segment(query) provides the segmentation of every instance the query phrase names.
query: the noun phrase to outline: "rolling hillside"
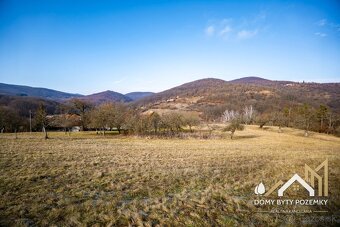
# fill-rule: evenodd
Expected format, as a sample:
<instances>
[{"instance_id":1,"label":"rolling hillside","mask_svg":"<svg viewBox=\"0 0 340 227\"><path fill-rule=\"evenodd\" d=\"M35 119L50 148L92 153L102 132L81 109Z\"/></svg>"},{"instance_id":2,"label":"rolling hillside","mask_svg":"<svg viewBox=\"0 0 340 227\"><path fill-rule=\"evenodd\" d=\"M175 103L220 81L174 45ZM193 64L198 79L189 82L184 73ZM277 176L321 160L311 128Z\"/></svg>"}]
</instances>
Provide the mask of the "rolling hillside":
<instances>
[{"instance_id":1,"label":"rolling hillside","mask_svg":"<svg viewBox=\"0 0 340 227\"><path fill-rule=\"evenodd\" d=\"M5 95L1 95L0 93L0 108L5 107L3 108L8 108L13 110L21 116L24 117L29 117L29 111L35 111L41 104L44 105L48 114L52 114L56 112L60 103L56 101L48 99L44 99L36 97L17 96ZM2 117L0 113L0 121L3 116Z\"/></svg>"},{"instance_id":2,"label":"rolling hillside","mask_svg":"<svg viewBox=\"0 0 340 227\"><path fill-rule=\"evenodd\" d=\"M37 97L46 99L57 100L72 98L80 97L83 95L63 92L55 90L44 88L31 87L29 86L15 85L0 83L0 94L5 95L20 96Z\"/></svg>"},{"instance_id":3,"label":"rolling hillside","mask_svg":"<svg viewBox=\"0 0 340 227\"><path fill-rule=\"evenodd\" d=\"M69 93L59 91L51 89L44 88L40 88L27 86L15 85L0 83L0 94L3 100L7 96L12 96L7 98L13 100L16 99L20 100L25 100L25 102L29 102L31 99L33 103L34 102L39 99L42 100L51 100L61 102L63 102L70 99L77 98L91 102L95 104L99 104L107 102L130 102L152 94L154 93L149 92L132 92L125 95L117 92L111 91L106 91L89 95L85 95ZM28 97L25 99L19 98L21 97Z\"/></svg>"},{"instance_id":4,"label":"rolling hillside","mask_svg":"<svg viewBox=\"0 0 340 227\"><path fill-rule=\"evenodd\" d=\"M100 104L108 102L128 102L132 101L132 99L120 93L108 90L109 91L106 91L89 95L81 97L80 99L85 100L94 104Z\"/></svg>"},{"instance_id":5,"label":"rolling hillside","mask_svg":"<svg viewBox=\"0 0 340 227\"><path fill-rule=\"evenodd\" d=\"M302 105L305 102L317 108L320 104L328 105L334 112L340 113L340 83L300 83L288 81L274 81L256 77L245 77L236 80L228 81L212 78L203 79L187 83L167 90L159 93L145 92L132 92L125 95L111 90L85 96L78 94L74 94L62 92L50 89L16 85L11 85L0 83L0 93L2 100L10 100L18 99L20 104L23 100L27 103L31 101L35 103L39 100L48 100L60 102L74 98L77 98L91 102L96 105L107 102L131 102L136 106L144 109L175 110L196 111L201 112L205 109L211 107L238 109L246 105L253 105L259 113L281 109L286 106ZM3 104L8 102L4 101Z\"/></svg>"},{"instance_id":6,"label":"rolling hillside","mask_svg":"<svg viewBox=\"0 0 340 227\"><path fill-rule=\"evenodd\" d=\"M230 83L241 84L254 84L263 85L267 84L267 85L279 82L282 82L280 81L274 81L258 77L245 77L241 78L229 81Z\"/></svg>"},{"instance_id":7,"label":"rolling hillside","mask_svg":"<svg viewBox=\"0 0 340 227\"><path fill-rule=\"evenodd\" d=\"M222 106L226 108L237 109L241 108L246 105L253 105L257 111L262 112L281 109L285 106L300 105L304 103L308 103L312 106L317 107L321 104L327 105L334 111L340 113L340 83L301 83L286 81L273 81L255 77L247 77L231 81L227 81L211 78L194 81L182 85L144 98L136 102L136 106L141 106L146 109L178 109L192 111L199 111L208 106Z\"/></svg>"}]
</instances>

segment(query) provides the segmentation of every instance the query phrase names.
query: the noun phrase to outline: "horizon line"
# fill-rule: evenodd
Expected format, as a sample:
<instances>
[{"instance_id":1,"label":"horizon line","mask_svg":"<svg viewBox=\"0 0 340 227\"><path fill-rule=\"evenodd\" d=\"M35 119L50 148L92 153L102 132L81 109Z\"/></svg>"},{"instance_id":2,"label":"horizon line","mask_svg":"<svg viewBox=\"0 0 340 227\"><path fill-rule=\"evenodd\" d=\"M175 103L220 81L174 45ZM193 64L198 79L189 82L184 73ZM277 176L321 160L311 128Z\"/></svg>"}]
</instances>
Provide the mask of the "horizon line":
<instances>
[{"instance_id":1,"label":"horizon line","mask_svg":"<svg viewBox=\"0 0 340 227\"><path fill-rule=\"evenodd\" d=\"M267 80L275 82L283 82L304 83L308 83L325 84L340 83L340 81L324 82L308 81L304 80L300 81L290 80L276 80L268 79L263 77L255 76L242 76L244 77L240 77L228 80L216 77L203 77L199 79L188 81L172 87L163 90L158 92L148 90L144 91L138 90L126 92L120 92L113 90L109 89L105 89L88 94L85 94L69 91L60 90L52 88L39 86L30 85L22 84L16 84L12 83L0 82L0 84L4 84L17 86L21 86L39 89L46 89L70 94L86 96L103 92L110 91L118 93L125 95L134 92L147 92L158 93L180 86L189 83L201 80L208 79L214 79L221 80L226 82L230 82L236 80L248 78L255 78Z\"/></svg>"}]
</instances>

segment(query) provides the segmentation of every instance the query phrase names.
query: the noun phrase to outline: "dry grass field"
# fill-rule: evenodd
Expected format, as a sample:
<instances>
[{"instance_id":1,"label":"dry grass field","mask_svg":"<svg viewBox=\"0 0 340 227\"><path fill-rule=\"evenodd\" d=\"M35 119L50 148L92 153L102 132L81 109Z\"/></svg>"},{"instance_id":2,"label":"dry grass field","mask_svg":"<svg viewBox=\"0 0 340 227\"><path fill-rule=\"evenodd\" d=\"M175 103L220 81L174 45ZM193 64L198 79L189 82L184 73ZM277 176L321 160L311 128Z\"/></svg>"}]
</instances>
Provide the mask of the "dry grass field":
<instances>
[{"instance_id":1,"label":"dry grass field","mask_svg":"<svg viewBox=\"0 0 340 227\"><path fill-rule=\"evenodd\" d=\"M270 187L279 180L287 180L296 172L302 175L305 163L314 168L328 157L329 163L329 204L325 207L314 206L308 209L323 210L328 212L312 215L337 215L340 207L340 138L314 133L308 138L302 136L302 131L285 128L283 133L278 133L276 128L259 129L255 126L247 126L244 132L236 132L234 141L228 138L203 140L204 139L152 139L124 136L109 135L105 137L91 133L74 133L69 136L62 133L50 133L51 140L44 140L41 133L19 134L16 140L13 134L0 134L0 226L14 225L19 226L86 226L90 225L101 226L144 226L212 226L254 226L303 225L306 214L280 214L266 213L271 207L255 207L251 201L256 198L254 191L255 186L261 182ZM308 223L312 225L323 225L323 223ZM327 226L336 224L326 222Z\"/></svg>"}]
</instances>

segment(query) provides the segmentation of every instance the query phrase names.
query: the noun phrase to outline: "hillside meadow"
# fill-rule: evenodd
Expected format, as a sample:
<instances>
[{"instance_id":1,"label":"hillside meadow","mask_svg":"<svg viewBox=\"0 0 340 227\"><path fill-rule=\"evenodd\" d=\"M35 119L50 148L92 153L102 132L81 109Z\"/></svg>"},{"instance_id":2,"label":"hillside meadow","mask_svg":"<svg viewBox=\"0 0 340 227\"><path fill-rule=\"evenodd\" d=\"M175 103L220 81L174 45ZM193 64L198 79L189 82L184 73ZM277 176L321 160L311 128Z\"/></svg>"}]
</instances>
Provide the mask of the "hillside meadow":
<instances>
[{"instance_id":1,"label":"hillside meadow","mask_svg":"<svg viewBox=\"0 0 340 227\"><path fill-rule=\"evenodd\" d=\"M323 134L313 133L307 138L303 137L303 131L292 129L284 129L282 134L277 132L277 128L269 127L264 130L254 126L246 126L244 131L237 131L232 141L226 132L224 137L213 139L156 139L108 134L104 137L93 132L83 132L67 134L60 132L49 133L50 139L44 141L42 133L18 133L18 139L12 134L0 134L0 226L14 225L19 226L115 226L165 226L232 226L325 225L329 226L338 224L340 203L340 138ZM279 180L287 181L295 172L303 176L305 163L314 168L327 158L329 162L329 204L325 207L315 206L306 208L317 212L312 215L320 219L311 219L311 214L277 214L268 212L273 207L267 206L254 206L252 201L259 197L254 194L254 187L262 182L269 188ZM326 224L321 217L333 217Z\"/></svg>"}]
</instances>

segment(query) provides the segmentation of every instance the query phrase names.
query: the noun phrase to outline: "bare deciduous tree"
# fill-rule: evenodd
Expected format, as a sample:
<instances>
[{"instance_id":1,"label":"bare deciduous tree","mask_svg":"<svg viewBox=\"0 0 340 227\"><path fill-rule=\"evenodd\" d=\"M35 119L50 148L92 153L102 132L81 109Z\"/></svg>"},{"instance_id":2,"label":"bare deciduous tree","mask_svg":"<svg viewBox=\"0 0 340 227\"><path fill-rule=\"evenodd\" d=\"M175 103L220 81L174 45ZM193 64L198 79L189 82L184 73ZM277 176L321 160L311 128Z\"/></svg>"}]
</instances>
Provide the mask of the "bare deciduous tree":
<instances>
[{"instance_id":1,"label":"bare deciduous tree","mask_svg":"<svg viewBox=\"0 0 340 227\"><path fill-rule=\"evenodd\" d=\"M246 124L250 124L253 120L255 117L255 111L252 105L244 107L243 114L243 119L245 123Z\"/></svg>"},{"instance_id":2,"label":"bare deciduous tree","mask_svg":"<svg viewBox=\"0 0 340 227\"><path fill-rule=\"evenodd\" d=\"M37 128L41 128L43 133L44 133L45 139L49 139L46 127L48 126L48 122L47 115L45 108L43 104L40 104L39 107L36 112L34 117L35 123Z\"/></svg>"},{"instance_id":3,"label":"bare deciduous tree","mask_svg":"<svg viewBox=\"0 0 340 227\"><path fill-rule=\"evenodd\" d=\"M235 131L238 130L244 130L244 126L242 124L242 116L239 112L232 110L227 110L223 113L222 117L223 121L224 122L228 124L223 130L224 131L231 131L230 138L233 139Z\"/></svg>"},{"instance_id":4,"label":"bare deciduous tree","mask_svg":"<svg viewBox=\"0 0 340 227\"><path fill-rule=\"evenodd\" d=\"M309 132L313 117L314 117L313 111L311 107L307 104L304 104L299 110L300 117L300 121L299 122L304 130L304 135L305 137L309 136Z\"/></svg>"},{"instance_id":5,"label":"bare deciduous tree","mask_svg":"<svg viewBox=\"0 0 340 227\"><path fill-rule=\"evenodd\" d=\"M284 115L284 116L286 120L285 125L286 123L286 127L290 127L291 126L292 118L292 108L290 107L285 107L283 111Z\"/></svg>"},{"instance_id":6,"label":"bare deciduous tree","mask_svg":"<svg viewBox=\"0 0 340 227\"><path fill-rule=\"evenodd\" d=\"M113 116L113 125L111 125L117 129L119 134L121 133L121 130L124 125L125 125L126 121L126 117L128 110L127 106L121 103L115 103L117 104L113 104L112 112L111 113Z\"/></svg>"},{"instance_id":7,"label":"bare deciduous tree","mask_svg":"<svg viewBox=\"0 0 340 227\"><path fill-rule=\"evenodd\" d=\"M154 133L157 133L159 129L161 122L161 118L159 114L155 112L153 112L149 117L149 121L150 121L152 128L153 126Z\"/></svg>"},{"instance_id":8,"label":"bare deciduous tree","mask_svg":"<svg viewBox=\"0 0 340 227\"><path fill-rule=\"evenodd\" d=\"M285 115L284 113L280 111L277 111L272 113L272 119L273 123L279 127L279 133L282 133L282 127L285 123L286 122Z\"/></svg>"},{"instance_id":9,"label":"bare deciduous tree","mask_svg":"<svg viewBox=\"0 0 340 227\"><path fill-rule=\"evenodd\" d=\"M320 123L319 130L319 132L321 132L325 131L324 127L324 123L328 115L328 110L327 106L323 105L320 105L318 109L317 110L316 115Z\"/></svg>"},{"instance_id":10,"label":"bare deciduous tree","mask_svg":"<svg viewBox=\"0 0 340 227\"><path fill-rule=\"evenodd\" d=\"M104 137L105 135L105 131L108 129L112 128L114 125L114 114L115 108L113 104L111 103L106 103L108 104L103 104L98 107L97 108L92 110L90 116L91 114L91 119L90 123L91 127L97 128L101 130L102 130Z\"/></svg>"},{"instance_id":11,"label":"bare deciduous tree","mask_svg":"<svg viewBox=\"0 0 340 227\"><path fill-rule=\"evenodd\" d=\"M236 118L239 118L240 116L239 112L232 110L225 110L222 115L222 122L227 123L225 122L229 122Z\"/></svg>"},{"instance_id":12,"label":"bare deciduous tree","mask_svg":"<svg viewBox=\"0 0 340 227\"><path fill-rule=\"evenodd\" d=\"M192 131L193 133L192 127L195 126L199 125L200 121L200 119L197 114L191 113L185 113L181 114L183 115L183 123L189 127L191 133Z\"/></svg>"},{"instance_id":13,"label":"bare deciduous tree","mask_svg":"<svg viewBox=\"0 0 340 227\"><path fill-rule=\"evenodd\" d=\"M171 112L162 115L162 126L173 134L175 132L179 132L182 128L184 124L184 123L182 115L177 112Z\"/></svg>"},{"instance_id":14,"label":"bare deciduous tree","mask_svg":"<svg viewBox=\"0 0 340 227\"><path fill-rule=\"evenodd\" d=\"M225 131L229 131L231 132L230 137L232 139L233 139L235 131L238 130L242 131L243 129L244 131L244 125L241 124L241 119L239 118L235 118L233 119L229 122L229 124L222 130Z\"/></svg>"},{"instance_id":15,"label":"bare deciduous tree","mask_svg":"<svg viewBox=\"0 0 340 227\"><path fill-rule=\"evenodd\" d=\"M73 105L76 110L77 114L79 114L81 118L81 126L82 130L86 130L87 128L87 126L90 120L89 113L92 108L92 105L86 101L78 99L73 99L72 101Z\"/></svg>"}]
</instances>

